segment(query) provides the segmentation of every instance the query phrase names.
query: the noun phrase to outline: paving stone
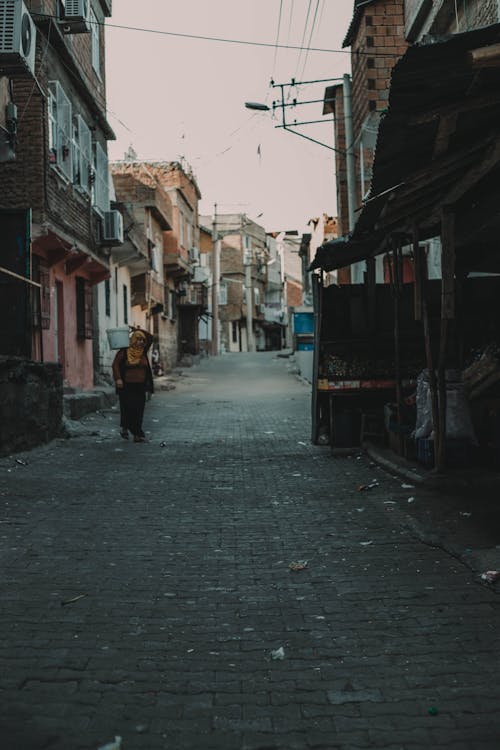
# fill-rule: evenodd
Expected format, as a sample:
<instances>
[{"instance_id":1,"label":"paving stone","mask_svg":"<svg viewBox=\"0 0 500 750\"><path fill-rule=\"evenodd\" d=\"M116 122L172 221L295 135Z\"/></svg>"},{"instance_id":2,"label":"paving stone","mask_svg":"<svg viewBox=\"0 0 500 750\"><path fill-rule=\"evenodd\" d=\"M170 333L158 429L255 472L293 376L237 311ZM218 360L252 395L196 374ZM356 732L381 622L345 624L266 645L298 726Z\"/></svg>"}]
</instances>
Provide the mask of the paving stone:
<instances>
[{"instance_id":1,"label":"paving stone","mask_svg":"<svg viewBox=\"0 0 500 750\"><path fill-rule=\"evenodd\" d=\"M386 502L407 503L400 481L382 473L364 457L331 458L329 447L310 445L310 392L272 353L231 355L205 360L174 391L158 392L146 407L145 426L150 442L138 445L119 439L116 410L76 437L31 450L27 467L0 458L0 550L2 611L0 615L0 747L4 750L93 750L119 734L125 750L359 750L378 748L385 750L497 750L500 733L498 650L500 643L500 598L459 559L411 534L401 509L388 514ZM377 476L380 484L368 494L356 488ZM294 560L308 560L307 569L292 573L288 566ZM283 646L284 660L272 660L271 652Z\"/></svg>"}]
</instances>

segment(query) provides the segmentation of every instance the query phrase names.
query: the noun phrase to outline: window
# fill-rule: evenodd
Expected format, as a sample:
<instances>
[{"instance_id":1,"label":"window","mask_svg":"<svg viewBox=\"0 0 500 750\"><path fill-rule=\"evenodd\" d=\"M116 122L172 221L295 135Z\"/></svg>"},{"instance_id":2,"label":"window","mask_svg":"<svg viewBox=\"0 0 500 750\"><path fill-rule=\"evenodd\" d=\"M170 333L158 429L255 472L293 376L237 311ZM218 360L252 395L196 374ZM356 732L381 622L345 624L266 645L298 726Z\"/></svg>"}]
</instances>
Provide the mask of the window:
<instances>
[{"instance_id":1,"label":"window","mask_svg":"<svg viewBox=\"0 0 500 750\"><path fill-rule=\"evenodd\" d=\"M185 236L184 235L184 222L185 222L183 214L179 212L179 245L180 247L184 247Z\"/></svg>"},{"instance_id":2,"label":"window","mask_svg":"<svg viewBox=\"0 0 500 750\"><path fill-rule=\"evenodd\" d=\"M260 304L260 292L259 288L254 288L253 293L254 291L254 305L257 306Z\"/></svg>"},{"instance_id":3,"label":"window","mask_svg":"<svg viewBox=\"0 0 500 750\"><path fill-rule=\"evenodd\" d=\"M232 340L233 344L238 342L238 322L236 321L232 321Z\"/></svg>"},{"instance_id":4,"label":"window","mask_svg":"<svg viewBox=\"0 0 500 750\"><path fill-rule=\"evenodd\" d=\"M375 90L375 79L370 78L369 80L368 78L368 89L371 90Z\"/></svg>"},{"instance_id":5,"label":"window","mask_svg":"<svg viewBox=\"0 0 500 750\"><path fill-rule=\"evenodd\" d=\"M128 324L128 288L126 284L123 284L123 320L125 324Z\"/></svg>"},{"instance_id":6,"label":"window","mask_svg":"<svg viewBox=\"0 0 500 750\"><path fill-rule=\"evenodd\" d=\"M73 133L73 182L81 188L85 193L90 193L90 182L89 178L92 165L92 147L91 134L90 130L81 116L77 115L74 122Z\"/></svg>"},{"instance_id":7,"label":"window","mask_svg":"<svg viewBox=\"0 0 500 750\"><path fill-rule=\"evenodd\" d=\"M176 316L176 311L177 303L176 294L175 290L170 289L170 297L169 316L170 320L175 320Z\"/></svg>"},{"instance_id":8,"label":"window","mask_svg":"<svg viewBox=\"0 0 500 750\"><path fill-rule=\"evenodd\" d=\"M192 226L190 222L186 220L186 226L187 246L189 250L192 246L193 244L192 237Z\"/></svg>"},{"instance_id":9,"label":"window","mask_svg":"<svg viewBox=\"0 0 500 750\"><path fill-rule=\"evenodd\" d=\"M85 279L81 277L76 277L76 312L77 334L77 339L92 339L92 327L92 289L89 282Z\"/></svg>"},{"instance_id":10,"label":"window","mask_svg":"<svg viewBox=\"0 0 500 750\"><path fill-rule=\"evenodd\" d=\"M100 77L100 26L96 14L92 8L90 12L91 32L91 52L92 66L97 75Z\"/></svg>"},{"instance_id":11,"label":"window","mask_svg":"<svg viewBox=\"0 0 500 750\"><path fill-rule=\"evenodd\" d=\"M219 305L223 306L228 304L228 288L226 283L221 283L219 287L218 302Z\"/></svg>"},{"instance_id":12,"label":"window","mask_svg":"<svg viewBox=\"0 0 500 750\"><path fill-rule=\"evenodd\" d=\"M73 134L72 111L71 103L58 81L49 81L49 136L50 162L69 180L73 180L73 153L72 144Z\"/></svg>"},{"instance_id":13,"label":"window","mask_svg":"<svg viewBox=\"0 0 500 750\"><path fill-rule=\"evenodd\" d=\"M366 60L367 67L370 69L374 69L375 67L375 58L371 57L368 57Z\"/></svg>"},{"instance_id":14,"label":"window","mask_svg":"<svg viewBox=\"0 0 500 750\"><path fill-rule=\"evenodd\" d=\"M104 283L105 305L105 315L110 318L111 315L111 289L110 280L106 279Z\"/></svg>"},{"instance_id":15,"label":"window","mask_svg":"<svg viewBox=\"0 0 500 750\"><path fill-rule=\"evenodd\" d=\"M109 211L109 174L107 154L100 144L96 142L95 147L94 160L95 178L93 188L93 203L96 208L102 212Z\"/></svg>"}]
</instances>

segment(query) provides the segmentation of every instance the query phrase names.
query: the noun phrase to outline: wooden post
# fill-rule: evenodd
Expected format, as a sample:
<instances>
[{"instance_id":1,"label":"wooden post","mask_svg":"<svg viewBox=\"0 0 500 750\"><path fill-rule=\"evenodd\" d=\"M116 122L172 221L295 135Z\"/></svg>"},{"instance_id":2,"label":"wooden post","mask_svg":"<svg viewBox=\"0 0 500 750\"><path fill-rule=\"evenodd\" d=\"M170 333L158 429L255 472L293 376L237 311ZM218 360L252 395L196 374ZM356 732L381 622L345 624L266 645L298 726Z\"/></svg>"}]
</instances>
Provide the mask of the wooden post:
<instances>
[{"instance_id":1,"label":"wooden post","mask_svg":"<svg viewBox=\"0 0 500 750\"><path fill-rule=\"evenodd\" d=\"M413 245L415 260L415 320L422 320L423 326L425 352L431 398L432 421L436 448L436 437L439 433L439 413L437 380L434 365L428 306L426 257L424 249L419 246L419 230L416 223L413 228ZM435 449L434 462L436 464L437 451Z\"/></svg>"},{"instance_id":2,"label":"wooden post","mask_svg":"<svg viewBox=\"0 0 500 750\"><path fill-rule=\"evenodd\" d=\"M414 317L415 321L423 320L422 319L424 272L424 263L423 250L419 244L419 234L418 225L414 223L413 230L413 246L414 268L415 275L414 288Z\"/></svg>"},{"instance_id":3,"label":"wooden post","mask_svg":"<svg viewBox=\"0 0 500 750\"><path fill-rule=\"evenodd\" d=\"M439 426L436 445L436 469L441 472L445 467L446 429L446 369L448 345L449 322L455 317L455 219L453 207L449 206L442 207L441 221L442 267L441 308L441 330L437 378L438 382Z\"/></svg>"},{"instance_id":4,"label":"wooden post","mask_svg":"<svg viewBox=\"0 0 500 750\"><path fill-rule=\"evenodd\" d=\"M394 290L394 340L396 392L398 439L401 454L403 451L403 438L401 430L401 424L402 420L401 415L402 393L401 370L400 339L400 298L402 282L402 274L401 261L402 257L401 242L401 237L393 238L393 268Z\"/></svg>"}]
</instances>

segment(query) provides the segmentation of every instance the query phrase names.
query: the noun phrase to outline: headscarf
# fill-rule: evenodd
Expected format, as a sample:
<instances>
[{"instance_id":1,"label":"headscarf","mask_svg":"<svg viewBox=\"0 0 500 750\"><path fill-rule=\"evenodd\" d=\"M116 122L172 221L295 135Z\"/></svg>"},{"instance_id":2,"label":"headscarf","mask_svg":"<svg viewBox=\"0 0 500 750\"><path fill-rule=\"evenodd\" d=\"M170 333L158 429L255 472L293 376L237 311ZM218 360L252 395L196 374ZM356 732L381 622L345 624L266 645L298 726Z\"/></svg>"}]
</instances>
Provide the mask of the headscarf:
<instances>
[{"instance_id":1,"label":"headscarf","mask_svg":"<svg viewBox=\"0 0 500 750\"><path fill-rule=\"evenodd\" d=\"M134 331L131 336L129 346L127 349L127 361L129 365L134 366L139 364L143 355L146 345L145 334L141 331ZM142 343L137 340L140 337L144 339L144 343Z\"/></svg>"}]
</instances>

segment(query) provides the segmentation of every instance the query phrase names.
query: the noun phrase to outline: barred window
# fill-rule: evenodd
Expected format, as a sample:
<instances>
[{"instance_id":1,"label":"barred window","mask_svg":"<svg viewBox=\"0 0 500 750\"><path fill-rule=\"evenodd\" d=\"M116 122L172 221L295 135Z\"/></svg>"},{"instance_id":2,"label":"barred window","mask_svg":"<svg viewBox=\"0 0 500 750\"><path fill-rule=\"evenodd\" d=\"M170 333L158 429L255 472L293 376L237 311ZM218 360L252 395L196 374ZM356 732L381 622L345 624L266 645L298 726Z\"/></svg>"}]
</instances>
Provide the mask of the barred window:
<instances>
[{"instance_id":1,"label":"barred window","mask_svg":"<svg viewBox=\"0 0 500 750\"><path fill-rule=\"evenodd\" d=\"M86 339L92 339L93 330L92 321L92 289L88 280L81 277L76 277L76 310L77 338L81 340Z\"/></svg>"}]
</instances>

